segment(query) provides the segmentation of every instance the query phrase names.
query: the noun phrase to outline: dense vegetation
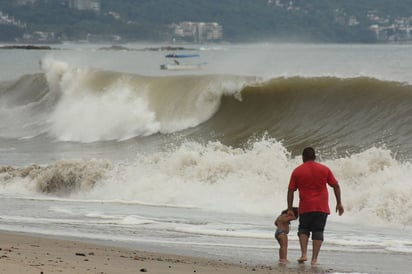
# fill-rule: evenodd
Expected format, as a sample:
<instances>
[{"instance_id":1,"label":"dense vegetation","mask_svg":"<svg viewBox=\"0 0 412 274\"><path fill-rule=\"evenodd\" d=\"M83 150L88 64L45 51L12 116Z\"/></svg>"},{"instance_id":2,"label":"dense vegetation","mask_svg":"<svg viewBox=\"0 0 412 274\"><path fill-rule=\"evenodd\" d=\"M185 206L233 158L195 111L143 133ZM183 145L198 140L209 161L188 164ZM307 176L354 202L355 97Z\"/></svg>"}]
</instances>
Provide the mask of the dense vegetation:
<instances>
[{"instance_id":1,"label":"dense vegetation","mask_svg":"<svg viewBox=\"0 0 412 274\"><path fill-rule=\"evenodd\" d=\"M10 40L21 36L23 32L29 33L36 31L54 32L62 39L69 40L86 38L88 34L101 35L119 35L125 40L171 41L173 34L168 25L182 21L194 21L219 22L224 28L224 41L235 42L268 41L273 40L335 42L375 42L376 38L373 32L368 29L372 22L365 16L370 9L383 16L387 16L392 19L398 17L410 17L412 13L412 6L409 0L295 0L290 8L273 5L268 5L268 0L138 0L101 0L101 11L97 13L92 11L81 11L68 8L67 0L39 0L33 5L17 6L14 0L0 0L0 10L27 24L26 29L20 29L14 26L0 25L0 40ZM336 22L337 11L347 16L355 16L360 23L353 26Z\"/></svg>"}]
</instances>

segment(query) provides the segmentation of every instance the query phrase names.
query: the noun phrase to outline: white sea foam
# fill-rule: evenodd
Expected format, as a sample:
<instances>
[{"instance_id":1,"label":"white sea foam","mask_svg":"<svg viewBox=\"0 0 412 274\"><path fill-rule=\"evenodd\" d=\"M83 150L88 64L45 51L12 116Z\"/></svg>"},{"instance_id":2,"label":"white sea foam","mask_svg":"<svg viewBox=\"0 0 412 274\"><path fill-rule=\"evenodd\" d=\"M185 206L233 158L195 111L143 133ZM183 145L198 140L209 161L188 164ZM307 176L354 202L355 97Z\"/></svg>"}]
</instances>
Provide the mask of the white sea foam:
<instances>
[{"instance_id":1,"label":"white sea foam","mask_svg":"<svg viewBox=\"0 0 412 274\"><path fill-rule=\"evenodd\" d=\"M44 66L50 87L55 92L60 92L61 96L59 101L49 120L51 127L51 133L59 139L65 141L72 141L91 142L101 140L107 140L126 139L138 136L149 135L159 131L161 125L156 121L155 114L149 109L147 99L143 96L137 96L133 91L133 87L119 80L114 82L103 90L97 90L89 83L93 70L86 68L71 68L68 64L52 60L47 59ZM139 94L145 94L143 89Z\"/></svg>"},{"instance_id":2,"label":"white sea foam","mask_svg":"<svg viewBox=\"0 0 412 274\"><path fill-rule=\"evenodd\" d=\"M412 208L412 202L410 198L412 194L412 186L408 174L412 173L412 167L410 163L396 160L389 150L373 148L360 153L352 155L347 158L339 159L327 162L341 182L346 209L351 213L349 218L365 224L401 224L408 225L412 223L412 212L404 209Z\"/></svg>"},{"instance_id":3,"label":"white sea foam","mask_svg":"<svg viewBox=\"0 0 412 274\"><path fill-rule=\"evenodd\" d=\"M163 206L203 208L223 212L230 212L275 215L286 207L286 193L290 173L301 161L300 157L292 158L280 142L270 139L261 139L245 149L228 147L218 142L211 142L205 145L195 142L186 142L179 146L173 147L166 151L139 155L133 160L120 164L112 164L96 161L68 161L54 164L44 169L33 168L31 176L19 177L32 169L23 169L14 173L1 173L1 181L2 194L13 193L21 195L34 195L38 190L32 181L43 180L39 178L61 178L58 189L66 189L64 193L74 199L120 203L132 203ZM323 162L331 168L341 185L343 201L346 211L343 216L338 216L334 213L335 199L331 189L330 194L331 220L338 223L343 223L384 225L388 224L410 226L412 218L412 213L405 209L412 207L411 201L412 189L407 174L411 173L411 163L396 160L388 149L372 148L361 153ZM77 175L76 184L86 187L73 188L72 184L74 177L71 171L82 172Z\"/></svg>"},{"instance_id":4,"label":"white sea foam","mask_svg":"<svg viewBox=\"0 0 412 274\"><path fill-rule=\"evenodd\" d=\"M222 229L218 229L218 227L212 226L208 227L204 226L203 227L195 226L190 226L186 225L186 226L181 225L175 227L174 230L179 232L183 232L192 234L209 235L217 236L232 237L250 238L257 239L255 238L264 239L273 239L273 235L266 232L268 231L262 231L247 229L227 229L229 228Z\"/></svg>"},{"instance_id":5,"label":"white sea foam","mask_svg":"<svg viewBox=\"0 0 412 274\"><path fill-rule=\"evenodd\" d=\"M197 143L186 143L169 151L146 155L141 155L133 162L116 167L105 182L96 186L90 193L84 194L93 199L97 197L101 199L131 201L137 201L146 204L158 204L176 206L181 205L212 209L223 212L244 212L262 214L273 214L280 211L286 207L286 191L291 170L301 162L300 157L292 159L280 142L272 140L260 140L248 149L234 149L218 143L211 143L204 145ZM411 203L408 198L412 193L412 186L408 186L405 174L410 173L411 164L395 160L388 150L374 148L350 157L327 161L326 164L331 167L341 185L346 213L340 217L332 213L330 217L332 221L381 225L390 223L408 225L412 217L411 213L393 208L409 208ZM330 195L330 210L334 213L335 198L331 190Z\"/></svg>"},{"instance_id":6,"label":"white sea foam","mask_svg":"<svg viewBox=\"0 0 412 274\"><path fill-rule=\"evenodd\" d=\"M276 207L280 210L286 204L284 192L287 186L287 181L292 164L288 159L288 154L279 142L262 141L257 143L248 150L230 148L219 143L210 143L205 146L197 143L187 143L173 150L139 157L135 163L119 166L105 183L98 186L89 194L91 198L97 197L110 199L135 200L145 203L180 205L192 205L221 211L266 213ZM118 181L122 181L122 188L118 186Z\"/></svg>"}]
</instances>

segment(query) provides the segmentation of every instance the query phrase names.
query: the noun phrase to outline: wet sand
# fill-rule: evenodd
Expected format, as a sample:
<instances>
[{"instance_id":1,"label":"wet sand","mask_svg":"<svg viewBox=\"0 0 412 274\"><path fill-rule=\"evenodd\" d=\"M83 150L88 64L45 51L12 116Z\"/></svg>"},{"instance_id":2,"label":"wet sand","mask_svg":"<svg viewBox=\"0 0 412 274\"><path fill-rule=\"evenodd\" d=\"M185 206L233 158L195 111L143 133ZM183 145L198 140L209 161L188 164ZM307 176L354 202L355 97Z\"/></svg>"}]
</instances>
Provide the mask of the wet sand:
<instances>
[{"instance_id":1,"label":"wet sand","mask_svg":"<svg viewBox=\"0 0 412 274\"><path fill-rule=\"evenodd\" d=\"M332 269L328 271L310 268L303 268L295 264L284 266L278 265L274 262L273 266L253 265L242 263L236 264L215 260L210 260L203 258L177 256L169 254L153 253L109 246L94 244L82 241L68 240L63 240L49 237L16 233L0 232L0 273L16 274L25 273L101 273L154 273L159 274L214 273L230 274L255 273L271 274L276 273L318 273L333 272Z\"/></svg>"}]
</instances>

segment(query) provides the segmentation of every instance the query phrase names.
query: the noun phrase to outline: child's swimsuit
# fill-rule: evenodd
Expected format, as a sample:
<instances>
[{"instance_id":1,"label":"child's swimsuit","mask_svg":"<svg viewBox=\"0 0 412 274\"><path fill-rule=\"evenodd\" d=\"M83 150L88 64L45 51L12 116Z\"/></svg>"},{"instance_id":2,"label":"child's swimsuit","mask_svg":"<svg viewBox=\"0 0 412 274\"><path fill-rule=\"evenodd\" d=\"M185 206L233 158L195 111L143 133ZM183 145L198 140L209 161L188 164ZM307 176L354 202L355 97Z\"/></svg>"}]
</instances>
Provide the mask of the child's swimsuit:
<instances>
[{"instance_id":1,"label":"child's swimsuit","mask_svg":"<svg viewBox=\"0 0 412 274\"><path fill-rule=\"evenodd\" d=\"M280 229L276 229L275 236L276 240L277 239L279 235L283 234L287 235L288 233Z\"/></svg>"}]
</instances>

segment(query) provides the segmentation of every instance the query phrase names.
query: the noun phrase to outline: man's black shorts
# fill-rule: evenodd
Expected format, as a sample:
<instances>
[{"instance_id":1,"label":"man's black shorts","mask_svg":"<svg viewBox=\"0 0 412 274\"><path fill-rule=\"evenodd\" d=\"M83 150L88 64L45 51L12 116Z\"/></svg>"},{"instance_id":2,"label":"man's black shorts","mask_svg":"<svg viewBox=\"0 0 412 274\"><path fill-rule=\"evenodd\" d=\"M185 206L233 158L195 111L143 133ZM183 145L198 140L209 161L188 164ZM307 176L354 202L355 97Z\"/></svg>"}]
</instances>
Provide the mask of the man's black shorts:
<instances>
[{"instance_id":1,"label":"man's black shorts","mask_svg":"<svg viewBox=\"0 0 412 274\"><path fill-rule=\"evenodd\" d=\"M299 223L298 234L305 234L309 236L312 231L312 240L323 240L323 234L325 227L328 215L327 213L319 212L307 212L309 213L304 213L299 215Z\"/></svg>"}]
</instances>

